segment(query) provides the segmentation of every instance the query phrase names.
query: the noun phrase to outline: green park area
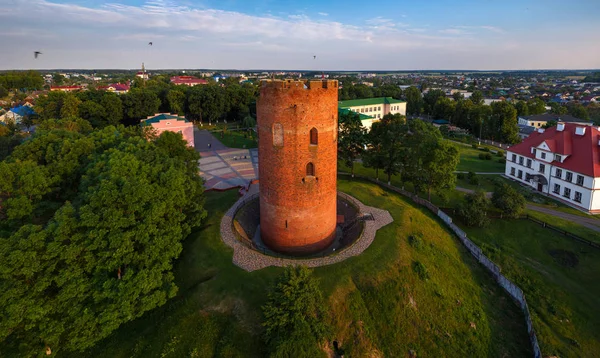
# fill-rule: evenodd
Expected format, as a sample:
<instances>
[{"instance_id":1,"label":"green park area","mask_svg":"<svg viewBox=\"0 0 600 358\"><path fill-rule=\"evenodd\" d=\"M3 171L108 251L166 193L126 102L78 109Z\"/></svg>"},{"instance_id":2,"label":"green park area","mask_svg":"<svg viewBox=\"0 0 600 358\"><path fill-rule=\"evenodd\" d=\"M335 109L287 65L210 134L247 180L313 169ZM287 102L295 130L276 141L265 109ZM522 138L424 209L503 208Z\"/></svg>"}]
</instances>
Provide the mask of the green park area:
<instances>
[{"instance_id":1,"label":"green park area","mask_svg":"<svg viewBox=\"0 0 600 358\"><path fill-rule=\"evenodd\" d=\"M600 275L600 251L588 245L577 242L528 220L520 219L505 220L495 219L485 228L464 228L471 239L482 248L485 254L502 268L502 273L515 282L525 292L543 356L574 357L594 357L600 350L600 286L598 282ZM556 226L556 220L551 223Z\"/></svg>"},{"instance_id":2,"label":"green park area","mask_svg":"<svg viewBox=\"0 0 600 358\"><path fill-rule=\"evenodd\" d=\"M460 154L460 161L457 167L456 171L475 172L503 173L505 170L505 164L500 162L502 158L493 153L458 144L457 144ZM488 159L481 158L481 156L487 156Z\"/></svg>"},{"instance_id":3,"label":"green park area","mask_svg":"<svg viewBox=\"0 0 600 358\"><path fill-rule=\"evenodd\" d=\"M254 132L242 130L231 131L230 129L226 131L216 132L212 132L213 136L223 143L226 146L230 148L237 148L244 149L257 148L258 144L256 139L256 135Z\"/></svg>"},{"instance_id":4,"label":"green park area","mask_svg":"<svg viewBox=\"0 0 600 358\"><path fill-rule=\"evenodd\" d=\"M374 356L403 357L414 351L418 356L497 357L530 356L531 352L522 313L513 302L461 245L435 218L398 195L362 181L338 180L339 190L352 194L366 204L389 210L394 219L393 223L378 231L375 241L363 254L334 265L315 269L314 274L324 295L327 315L324 320L330 328L328 339L337 341L347 356ZM183 253L175 264L175 278L179 289L177 295L163 306L148 312L141 318L125 324L85 354L96 357L144 357L149 356L172 357L261 357L268 354L264 349L261 306L265 304L270 287L284 269L274 267L248 273L231 264L232 250L220 240L219 225L222 215L237 199L237 192L231 191L222 193L206 192L207 222L185 240Z\"/></svg>"}]
</instances>

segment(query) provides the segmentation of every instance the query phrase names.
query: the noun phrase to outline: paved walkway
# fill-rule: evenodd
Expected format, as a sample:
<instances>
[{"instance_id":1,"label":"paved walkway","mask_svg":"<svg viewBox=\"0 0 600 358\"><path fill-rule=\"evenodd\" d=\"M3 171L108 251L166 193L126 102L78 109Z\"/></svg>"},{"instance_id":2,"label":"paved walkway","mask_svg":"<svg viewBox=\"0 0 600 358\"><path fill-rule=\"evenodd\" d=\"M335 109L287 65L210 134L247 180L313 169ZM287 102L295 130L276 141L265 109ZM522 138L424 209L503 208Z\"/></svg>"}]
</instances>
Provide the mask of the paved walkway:
<instances>
[{"instance_id":1,"label":"paved walkway","mask_svg":"<svg viewBox=\"0 0 600 358\"><path fill-rule=\"evenodd\" d=\"M237 239L236 235L233 231L233 226L232 222L236 212L241 206L258 195L258 193L251 195L246 195L238 200L227 212L223 217L220 226L221 238L226 245L230 246L234 250L233 259L233 263L237 266L249 272L272 266L276 266L280 267L302 265L309 267L318 267L337 263L360 254L369 247L374 240L377 230L393 222L393 218L388 211L372 207L366 206L356 199L344 193L338 192L339 195L352 202L359 207L359 214L371 213L374 219L370 220L364 221L364 229L362 235L358 238L354 244L332 255L320 258L304 259L289 259L265 255L243 244Z\"/></svg>"},{"instance_id":2,"label":"paved walkway","mask_svg":"<svg viewBox=\"0 0 600 358\"><path fill-rule=\"evenodd\" d=\"M539 212L556 217L562 219L570 221L590 229L594 231L600 232L600 220L595 218L589 218L573 214L571 214L532 204L527 203L526 206L527 209ZM468 193L473 193L474 191L470 189L459 187L454 188L458 191ZM486 197L491 198L494 192L486 192Z\"/></svg>"},{"instance_id":3,"label":"paved walkway","mask_svg":"<svg viewBox=\"0 0 600 358\"><path fill-rule=\"evenodd\" d=\"M205 185L206 189L214 189L223 190L246 185L251 181L258 178L258 149L243 149L229 148L224 145L206 130L195 130L195 144L196 150L200 152L201 157L199 165L200 174L205 180Z\"/></svg>"}]
</instances>

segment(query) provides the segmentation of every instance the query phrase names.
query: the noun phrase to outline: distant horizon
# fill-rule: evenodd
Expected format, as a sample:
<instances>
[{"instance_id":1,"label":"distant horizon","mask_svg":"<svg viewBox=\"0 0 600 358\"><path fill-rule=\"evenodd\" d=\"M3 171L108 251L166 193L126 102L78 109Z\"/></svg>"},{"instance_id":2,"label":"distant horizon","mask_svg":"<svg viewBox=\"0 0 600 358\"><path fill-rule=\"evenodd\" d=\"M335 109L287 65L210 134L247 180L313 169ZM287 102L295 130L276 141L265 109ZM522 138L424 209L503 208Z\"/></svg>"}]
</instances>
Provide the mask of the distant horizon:
<instances>
[{"instance_id":1,"label":"distant horizon","mask_svg":"<svg viewBox=\"0 0 600 358\"><path fill-rule=\"evenodd\" d=\"M408 70L392 70L390 69L376 70L369 69L365 70L324 70L302 69L246 69L224 68L146 68L146 72L159 71L196 71L217 72L221 71L226 72L313 72L336 73L412 73L441 72L448 72L453 73L457 72L472 73L507 72L600 72L600 68L576 68L570 69L566 68L556 69L543 68L539 69L494 69L484 70L462 69L438 69L418 70L414 69ZM30 70L42 72L71 71L140 71L141 67L135 68L47 68L25 69L0 69L0 72L21 71L30 71Z\"/></svg>"},{"instance_id":2,"label":"distant horizon","mask_svg":"<svg viewBox=\"0 0 600 358\"><path fill-rule=\"evenodd\" d=\"M508 0L500 2L430 0L426 2L399 0L382 0L376 4L357 0L331 0L326 2L314 0L273 0L253 1L227 0L75 0L10 0L0 3L0 45L4 50L0 60L1 69L136 69L144 61L149 68L302 68L306 71L364 71L384 71L391 68L418 68L425 70L468 68L479 71L495 69L518 70L600 68L600 48L598 44L600 0L572 0L567 7L560 0ZM33 52L42 52L36 59Z\"/></svg>"}]
</instances>

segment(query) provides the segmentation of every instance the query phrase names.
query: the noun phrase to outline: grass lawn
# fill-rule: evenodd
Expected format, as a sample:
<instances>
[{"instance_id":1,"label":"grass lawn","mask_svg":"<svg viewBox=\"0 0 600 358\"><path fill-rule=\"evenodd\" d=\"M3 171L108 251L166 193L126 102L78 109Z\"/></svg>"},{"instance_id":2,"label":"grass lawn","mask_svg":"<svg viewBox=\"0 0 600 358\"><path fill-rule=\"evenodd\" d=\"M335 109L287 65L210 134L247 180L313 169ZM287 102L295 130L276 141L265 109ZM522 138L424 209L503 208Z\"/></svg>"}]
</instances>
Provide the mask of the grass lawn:
<instances>
[{"instance_id":1,"label":"grass lawn","mask_svg":"<svg viewBox=\"0 0 600 358\"><path fill-rule=\"evenodd\" d=\"M600 232L595 231L571 221L560 218L543 213L531 210L526 210L527 214L539 220L541 220L551 225L560 229L564 230L588 240L595 242L600 243Z\"/></svg>"},{"instance_id":2,"label":"grass lawn","mask_svg":"<svg viewBox=\"0 0 600 358\"><path fill-rule=\"evenodd\" d=\"M600 288L598 282L600 278L600 251L576 242L527 220L494 220L490 226L482 229L466 228L469 237L482 248L487 255L502 268L502 272L522 288L526 295L542 351L543 356L576 357L597 357L600 350Z\"/></svg>"},{"instance_id":3,"label":"grass lawn","mask_svg":"<svg viewBox=\"0 0 600 358\"><path fill-rule=\"evenodd\" d=\"M505 164L499 163L498 160L502 158L490 153L492 156L492 160L484 160L479 158L479 154L486 153L486 152L457 144L456 146L460 152L460 161L457 167L457 171L476 172L496 172L500 173L505 171Z\"/></svg>"},{"instance_id":4,"label":"grass lawn","mask_svg":"<svg viewBox=\"0 0 600 358\"><path fill-rule=\"evenodd\" d=\"M488 357L531 356L526 330L521 311L466 251L432 216L416 208L402 197L365 182L338 180L339 189L355 196L366 204L381 207L390 211L395 221L379 231L373 244L361 255L335 265L314 269L328 303L329 321L333 328L332 338L337 340L348 356L371 356L404 357L412 348L419 356ZM222 216L237 198L237 191L207 193L208 220L201 228L186 239L182 256L176 262L175 275L179 290L178 296L166 304L123 326L84 356L101 357L261 357L266 355L261 338L261 305L266 301L267 289L283 269L273 267L248 274L231 263L232 251L220 241L219 224ZM408 238L412 233L421 235L422 239L409 243Z\"/></svg>"},{"instance_id":5,"label":"grass lawn","mask_svg":"<svg viewBox=\"0 0 600 358\"><path fill-rule=\"evenodd\" d=\"M248 132L244 131L229 131L223 132L210 133L226 146L232 148L243 148L248 149L253 148L257 148L258 144L256 140L252 138Z\"/></svg>"},{"instance_id":6,"label":"grass lawn","mask_svg":"<svg viewBox=\"0 0 600 358\"><path fill-rule=\"evenodd\" d=\"M493 192L496 186L495 181L502 180L502 181L506 180L499 175L477 175L479 181L478 185L471 184L467 178L466 180L466 173L464 179L457 179L455 186L472 190L482 190L486 192Z\"/></svg>"}]
</instances>

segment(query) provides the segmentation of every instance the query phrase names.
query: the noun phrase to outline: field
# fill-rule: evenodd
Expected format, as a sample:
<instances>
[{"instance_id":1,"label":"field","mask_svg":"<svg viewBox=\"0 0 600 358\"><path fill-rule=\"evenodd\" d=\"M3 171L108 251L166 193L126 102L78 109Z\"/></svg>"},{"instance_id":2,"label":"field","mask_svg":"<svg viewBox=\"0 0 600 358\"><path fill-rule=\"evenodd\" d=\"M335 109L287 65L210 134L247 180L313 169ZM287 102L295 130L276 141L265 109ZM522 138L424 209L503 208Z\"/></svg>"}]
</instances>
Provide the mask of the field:
<instances>
[{"instance_id":1,"label":"field","mask_svg":"<svg viewBox=\"0 0 600 358\"><path fill-rule=\"evenodd\" d=\"M500 163L497 161L501 158L491 153L492 159L488 160L480 159L479 155L486 152L457 144L456 145L460 152L460 161L457 167L457 171L476 172L486 172L503 173L505 170L505 164Z\"/></svg>"},{"instance_id":2,"label":"field","mask_svg":"<svg viewBox=\"0 0 600 358\"><path fill-rule=\"evenodd\" d=\"M595 357L600 351L600 287L597 282L600 278L600 250L578 243L548 229L543 228L533 222L524 220L494 220L489 227L482 229L465 228L469 237L484 250L485 254L501 267L503 273L523 289L526 295L542 351L543 356L576 357Z\"/></svg>"},{"instance_id":3,"label":"field","mask_svg":"<svg viewBox=\"0 0 600 358\"><path fill-rule=\"evenodd\" d=\"M328 302L329 322L333 328L332 340L337 340L348 356L373 356L404 357L412 349L420 356L487 356L502 357L531 355L524 321L520 310L466 251L432 216L416 208L401 197L372 184L356 181L339 180L339 189L352 194L365 203L389 210L396 221L379 231L373 244L361 255L338 264L314 270ZM175 275L180 290L177 296L165 305L124 326L84 355L98 357L265 357L261 336L261 304L266 300L267 290L282 269L273 268L247 273L231 264L232 251L222 243L219 236L219 222L224 212L237 198L236 191L221 193L207 193L208 221L185 241L183 254L176 264ZM419 238L408 239L415 233Z\"/></svg>"},{"instance_id":4,"label":"field","mask_svg":"<svg viewBox=\"0 0 600 358\"><path fill-rule=\"evenodd\" d=\"M217 139L226 146L230 148L243 148L248 149L253 148L257 148L258 144L255 137L251 137L250 133L243 131L227 131L225 132L216 132L210 133Z\"/></svg>"}]
</instances>

